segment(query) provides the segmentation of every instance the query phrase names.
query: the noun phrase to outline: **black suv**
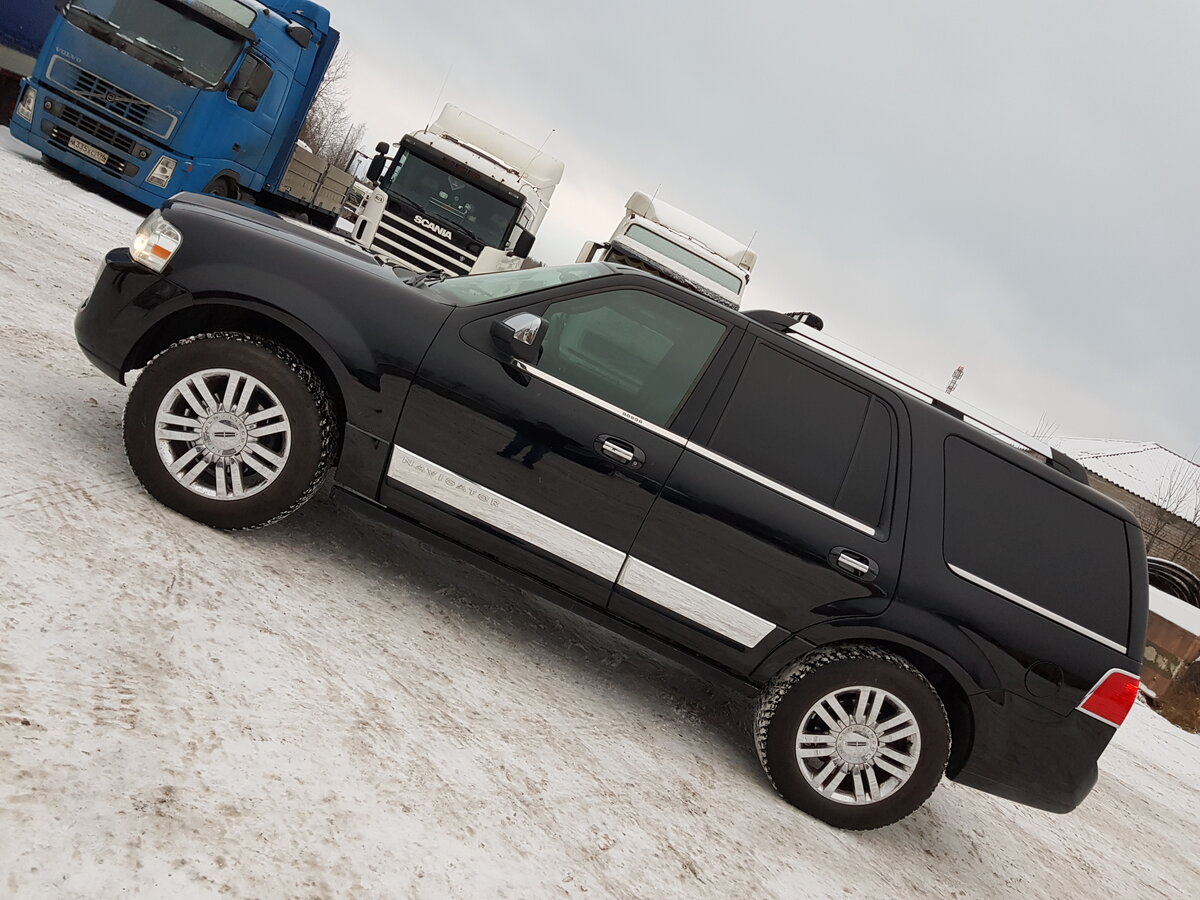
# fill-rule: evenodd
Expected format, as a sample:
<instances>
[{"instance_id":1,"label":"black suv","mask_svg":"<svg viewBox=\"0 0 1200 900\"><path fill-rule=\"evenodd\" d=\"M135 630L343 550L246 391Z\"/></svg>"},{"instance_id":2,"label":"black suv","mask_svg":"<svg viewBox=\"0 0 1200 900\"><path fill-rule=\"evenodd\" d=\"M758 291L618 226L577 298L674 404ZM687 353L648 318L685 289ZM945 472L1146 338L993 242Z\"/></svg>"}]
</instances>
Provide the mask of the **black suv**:
<instances>
[{"instance_id":1,"label":"black suv","mask_svg":"<svg viewBox=\"0 0 1200 900\"><path fill-rule=\"evenodd\" d=\"M830 824L858 830L895 822L923 803L942 777L1057 813L1075 809L1097 780L1097 760L1136 697L1147 614L1146 560L1140 530L1125 509L1091 489L1077 462L917 385L898 373L778 314L740 314L641 271L600 263L442 280L390 267L328 235L230 201L181 194L145 221L130 248L113 250L76 322L78 341L93 364L118 381L139 368L125 416L125 446L134 471L152 496L211 527L241 530L274 522L300 506L335 466L335 497L458 550L643 643L760 694L754 733L761 765L783 798Z\"/></svg>"}]
</instances>

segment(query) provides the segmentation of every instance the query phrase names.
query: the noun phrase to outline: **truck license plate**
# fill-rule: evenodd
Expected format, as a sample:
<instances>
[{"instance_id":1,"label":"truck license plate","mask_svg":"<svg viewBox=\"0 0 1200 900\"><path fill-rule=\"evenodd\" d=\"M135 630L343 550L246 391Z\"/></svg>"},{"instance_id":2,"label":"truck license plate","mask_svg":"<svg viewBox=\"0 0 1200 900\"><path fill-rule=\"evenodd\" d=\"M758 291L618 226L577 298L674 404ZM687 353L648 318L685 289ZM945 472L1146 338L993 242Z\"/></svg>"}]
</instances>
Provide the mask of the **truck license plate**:
<instances>
[{"instance_id":1,"label":"truck license plate","mask_svg":"<svg viewBox=\"0 0 1200 900\"><path fill-rule=\"evenodd\" d=\"M72 136L68 141L68 146L73 150L102 165L106 164L110 158L108 153L81 141Z\"/></svg>"}]
</instances>

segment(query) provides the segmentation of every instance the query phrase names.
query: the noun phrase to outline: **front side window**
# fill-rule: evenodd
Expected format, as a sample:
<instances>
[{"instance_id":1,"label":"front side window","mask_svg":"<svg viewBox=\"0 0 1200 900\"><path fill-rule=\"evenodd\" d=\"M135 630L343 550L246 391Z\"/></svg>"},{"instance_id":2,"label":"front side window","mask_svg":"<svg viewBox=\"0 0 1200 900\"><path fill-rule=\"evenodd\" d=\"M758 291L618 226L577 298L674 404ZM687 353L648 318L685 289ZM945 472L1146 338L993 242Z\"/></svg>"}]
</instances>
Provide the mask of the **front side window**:
<instances>
[{"instance_id":1,"label":"front side window","mask_svg":"<svg viewBox=\"0 0 1200 900\"><path fill-rule=\"evenodd\" d=\"M438 222L464 231L486 246L497 247L502 246L519 210L517 206L457 177L405 149L396 161L382 184L389 195L414 207L421 213Z\"/></svg>"},{"instance_id":2,"label":"front side window","mask_svg":"<svg viewBox=\"0 0 1200 900\"><path fill-rule=\"evenodd\" d=\"M667 426L687 396L725 335L726 325L688 308L645 291L626 289L573 298L550 304L544 315L545 336L537 368L656 425Z\"/></svg>"},{"instance_id":3,"label":"front side window","mask_svg":"<svg viewBox=\"0 0 1200 900\"><path fill-rule=\"evenodd\" d=\"M887 405L871 394L835 378L762 342L756 345L710 441L711 449L797 492L873 527L881 522L886 490L896 446L894 421Z\"/></svg>"},{"instance_id":4,"label":"front side window","mask_svg":"<svg viewBox=\"0 0 1200 900\"><path fill-rule=\"evenodd\" d=\"M244 47L245 42L206 24L200 17L187 14L158 0L73 0L64 12L68 21L90 34L113 45L123 52L194 86L214 86L222 82ZM239 4L225 4L220 10L230 18ZM253 21L253 10L245 9Z\"/></svg>"}]
</instances>

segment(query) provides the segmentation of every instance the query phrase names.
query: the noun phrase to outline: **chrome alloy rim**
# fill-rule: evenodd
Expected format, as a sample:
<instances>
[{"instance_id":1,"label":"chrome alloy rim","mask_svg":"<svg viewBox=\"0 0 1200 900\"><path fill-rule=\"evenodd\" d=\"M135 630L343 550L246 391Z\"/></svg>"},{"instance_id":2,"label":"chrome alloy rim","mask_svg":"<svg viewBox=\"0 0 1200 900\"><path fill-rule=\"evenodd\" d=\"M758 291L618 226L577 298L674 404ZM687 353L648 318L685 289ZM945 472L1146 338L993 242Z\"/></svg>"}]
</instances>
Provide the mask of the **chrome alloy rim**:
<instances>
[{"instance_id":1,"label":"chrome alloy rim","mask_svg":"<svg viewBox=\"0 0 1200 900\"><path fill-rule=\"evenodd\" d=\"M796 742L797 761L806 781L820 794L839 803L861 805L875 803L891 795L910 779L920 758L921 742L920 730L912 711L894 695L877 687L851 686L826 694L803 715Z\"/></svg>"},{"instance_id":2,"label":"chrome alloy rim","mask_svg":"<svg viewBox=\"0 0 1200 900\"><path fill-rule=\"evenodd\" d=\"M177 482L198 495L217 500L238 500L257 494L275 481L285 466L291 447L291 427L287 413L274 393L254 377L231 369L207 369L188 376L176 383L165 395L157 410L154 432L160 459Z\"/></svg>"}]
</instances>

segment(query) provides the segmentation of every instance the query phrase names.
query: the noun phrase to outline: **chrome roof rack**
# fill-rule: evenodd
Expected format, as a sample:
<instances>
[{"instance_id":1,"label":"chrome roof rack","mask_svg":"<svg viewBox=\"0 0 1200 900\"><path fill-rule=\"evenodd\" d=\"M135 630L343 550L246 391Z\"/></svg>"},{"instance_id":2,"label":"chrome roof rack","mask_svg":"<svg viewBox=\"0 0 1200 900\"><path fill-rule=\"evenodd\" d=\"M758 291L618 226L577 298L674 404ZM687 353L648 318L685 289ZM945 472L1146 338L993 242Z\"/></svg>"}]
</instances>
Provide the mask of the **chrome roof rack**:
<instances>
[{"instance_id":1,"label":"chrome roof rack","mask_svg":"<svg viewBox=\"0 0 1200 900\"><path fill-rule=\"evenodd\" d=\"M969 404L954 400L936 388L838 339L797 323L785 331L788 337L837 361L883 382L891 387L945 412L1019 449L1032 451L1052 462L1061 459L1046 442L1032 436Z\"/></svg>"}]
</instances>

